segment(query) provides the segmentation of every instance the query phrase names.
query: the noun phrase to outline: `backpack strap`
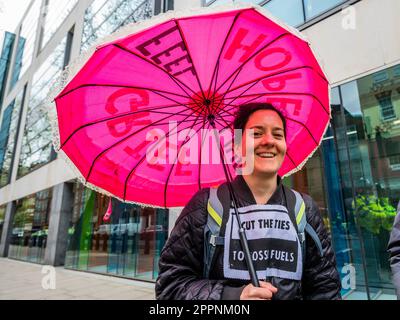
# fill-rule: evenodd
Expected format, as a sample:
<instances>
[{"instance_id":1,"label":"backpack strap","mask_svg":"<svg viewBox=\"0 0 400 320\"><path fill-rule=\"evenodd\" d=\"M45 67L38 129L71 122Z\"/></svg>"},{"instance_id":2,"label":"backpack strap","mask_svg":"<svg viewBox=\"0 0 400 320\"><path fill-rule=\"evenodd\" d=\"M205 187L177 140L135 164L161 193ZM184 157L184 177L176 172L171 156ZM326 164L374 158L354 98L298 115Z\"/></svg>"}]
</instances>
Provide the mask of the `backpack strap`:
<instances>
[{"instance_id":1,"label":"backpack strap","mask_svg":"<svg viewBox=\"0 0 400 320\"><path fill-rule=\"evenodd\" d=\"M305 240L306 240L305 233L306 226L307 224L305 210L305 203L300 193L292 189L291 190L295 196L295 201L294 210L296 222L298 230L298 235L301 246L303 261L303 265L305 262L306 245Z\"/></svg>"},{"instance_id":2,"label":"backpack strap","mask_svg":"<svg viewBox=\"0 0 400 320\"><path fill-rule=\"evenodd\" d=\"M205 278L209 277L210 270L216 247L224 244L224 237L219 236L222 223L223 215L223 206L217 195L218 188L210 188L210 192L209 199L207 205L207 223L204 229L204 263L203 274Z\"/></svg>"},{"instance_id":3,"label":"backpack strap","mask_svg":"<svg viewBox=\"0 0 400 320\"><path fill-rule=\"evenodd\" d=\"M295 195L296 200L295 207L296 222L298 227L298 232L300 243L301 241L303 256L303 262L305 262L305 254L306 250L305 241L306 240L305 236L306 232L312 239L316 245L318 249L319 253L322 258L323 254L323 251L321 242L316 232L312 226L308 223L306 219L305 208L305 203L300 193L292 189L292 191Z\"/></svg>"}]
</instances>

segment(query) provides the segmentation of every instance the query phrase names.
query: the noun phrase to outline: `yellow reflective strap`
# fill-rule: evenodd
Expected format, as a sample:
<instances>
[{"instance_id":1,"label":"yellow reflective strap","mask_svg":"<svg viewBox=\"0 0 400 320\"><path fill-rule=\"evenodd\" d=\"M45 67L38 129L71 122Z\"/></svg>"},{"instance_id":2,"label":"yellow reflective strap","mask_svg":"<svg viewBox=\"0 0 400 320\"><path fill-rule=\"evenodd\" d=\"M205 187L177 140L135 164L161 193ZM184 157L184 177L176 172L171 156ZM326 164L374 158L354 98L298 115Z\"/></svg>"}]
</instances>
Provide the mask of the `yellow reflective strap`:
<instances>
[{"instance_id":1,"label":"yellow reflective strap","mask_svg":"<svg viewBox=\"0 0 400 320\"><path fill-rule=\"evenodd\" d=\"M299 211L296 217L296 221L297 225L299 225L303 217L305 210L305 204L303 200Z\"/></svg>"},{"instance_id":2,"label":"yellow reflective strap","mask_svg":"<svg viewBox=\"0 0 400 320\"><path fill-rule=\"evenodd\" d=\"M208 212L210 215L218 225L219 226L221 227L222 223L222 219L218 214L212 207L210 203L211 202L208 202L208 206L207 208Z\"/></svg>"}]
</instances>

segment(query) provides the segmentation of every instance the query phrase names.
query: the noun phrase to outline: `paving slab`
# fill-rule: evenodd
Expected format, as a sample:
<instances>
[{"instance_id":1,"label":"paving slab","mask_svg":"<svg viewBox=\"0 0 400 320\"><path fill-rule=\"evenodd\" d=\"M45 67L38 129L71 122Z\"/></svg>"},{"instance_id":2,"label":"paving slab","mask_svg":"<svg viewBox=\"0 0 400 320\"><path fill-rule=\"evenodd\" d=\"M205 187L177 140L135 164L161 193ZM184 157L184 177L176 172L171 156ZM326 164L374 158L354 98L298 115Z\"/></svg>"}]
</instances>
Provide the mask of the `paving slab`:
<instances>
[{"instance_id":1,"label":"paving slab","mask_svg":"<svg viewBox=\"0 0 400 320\"><path fill-rule=\"evenodd\" d=\"M104 275L94 274L64 269L63 267L54 268L55 279L53 284L49 271L42 273L43 266L36 264L4 258L0 258L0 300L155 300L154 283L144 282L128 279ZM54 283L55 289L50 288Z\"/></svg>"}]
</instances>

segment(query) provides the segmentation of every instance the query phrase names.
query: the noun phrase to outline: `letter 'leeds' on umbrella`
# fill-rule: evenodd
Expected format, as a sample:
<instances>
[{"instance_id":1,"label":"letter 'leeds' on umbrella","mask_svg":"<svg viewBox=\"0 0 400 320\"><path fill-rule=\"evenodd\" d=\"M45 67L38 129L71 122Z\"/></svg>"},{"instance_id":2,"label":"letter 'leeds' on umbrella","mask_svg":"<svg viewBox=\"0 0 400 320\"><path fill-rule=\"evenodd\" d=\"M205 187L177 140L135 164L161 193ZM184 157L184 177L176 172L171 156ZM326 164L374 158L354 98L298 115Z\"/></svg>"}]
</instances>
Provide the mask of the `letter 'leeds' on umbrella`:
<instances>
[{"instance_id":1,"label":"letter 'leeds' on umbrella","mask_svg":"<svg viewBox=\"0 0 400 320\"><path fill-rule=\"evenodd\" d=\"M181 207L201 188L219 185L236 174L232 159L224 150L225 168L218 152L213 152L215 137L222 137L223 146L228 146L233 134L232 122L238 105L266 101L282 111L287 121L287 154L279 173L283 176L298 171L319 146L330 119L329 84L308 43L298 31L279 22L264 9L257 6L233 6L202 8L188 13L170 12L149 20L127 26L93 49L65 72L63 82L53 95L50 113L53 119L55 147L77 170L81 179L87 186L127 202L160 207Z\"/></svg>"}]
</instances>

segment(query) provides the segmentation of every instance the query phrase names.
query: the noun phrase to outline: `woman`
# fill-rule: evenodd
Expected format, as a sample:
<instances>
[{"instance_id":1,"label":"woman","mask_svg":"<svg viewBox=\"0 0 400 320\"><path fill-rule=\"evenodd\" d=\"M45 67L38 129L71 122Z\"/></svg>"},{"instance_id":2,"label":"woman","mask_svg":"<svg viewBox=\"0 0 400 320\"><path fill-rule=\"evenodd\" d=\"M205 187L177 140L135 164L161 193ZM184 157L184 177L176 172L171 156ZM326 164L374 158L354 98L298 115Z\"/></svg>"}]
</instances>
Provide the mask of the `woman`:
<instances>
[{"instance_id":1,"label":"woman","mask_svg":"<svg viewBox=\"0 0 400 320\"><path fill-rule=\"evenodd\" d=\"M238 175L232 183L239 209L258 218L249 221L246 233L248 239L252 239L253 249L260 248L260 265L268 262L268 270L274 270L279 273L265 273L265 277L260 279L260 287L255 287L246 279L239 275L244 262L232 237L234 225L229 209L230 200L220 187L217 192L224 206L224 213L220 234L226 236L223 245L217 247L209 274L204 277L204 229L208 219L207 205L211 189L202 189L188 203L181 214L161 254L159 265L159 274L156 285L156 299L214 300L251 299L263 300L278 299L340 299L340 281L336 266L336 261L329 236L325 228L316 203L308 195L303 195L306 208L306 220L315 231L322 244L322 257L314 243L307 235L305 253L299 253L297 242L290 254L290 244L294 241L287 241L286 237L293 237L287 232L297 229L288 217L288 210L282 215L288 205L285 188L282 184L278 172L286 155L286 119L271 104L257 103L240 106L233 124L235 129L242 129L244 139L241 145L246 145L246 139L254 139L254 168L250 174ZM268 236L264 239L256 237L256 227L275 232L274 238L282 238L277 242ZM285 272L290 269L293 262L302 269L289 273ZM266 211L245 211L250 208L254 209L255 204ZM259 219L272 214L282 219ZM274 221L278 223L273 231L272 226ZM257 272L262 271L256 267ZM278 209L274 211L269 208Z\"/></svg>"}]
</instances>

